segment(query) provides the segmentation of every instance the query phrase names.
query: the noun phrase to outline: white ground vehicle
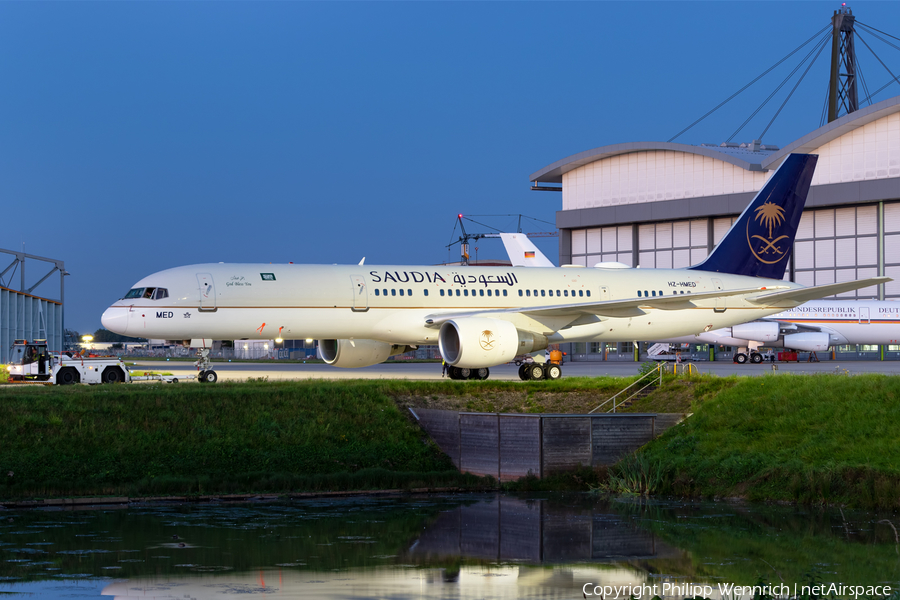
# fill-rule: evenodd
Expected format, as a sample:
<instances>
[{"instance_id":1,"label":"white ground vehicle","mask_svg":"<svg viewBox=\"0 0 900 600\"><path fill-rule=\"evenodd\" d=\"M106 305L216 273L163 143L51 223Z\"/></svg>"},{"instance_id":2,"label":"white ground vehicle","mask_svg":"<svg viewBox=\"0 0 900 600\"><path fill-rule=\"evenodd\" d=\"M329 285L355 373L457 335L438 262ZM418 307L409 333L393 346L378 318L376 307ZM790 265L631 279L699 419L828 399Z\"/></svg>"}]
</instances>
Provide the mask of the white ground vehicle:
<instances>
[{"instance_id":1,"label":"white ground vehicle","mask_svg":"<svg viewBox=\"0 0 900 600\"><path fill-rule=\"evenodd\" d=\"M84 357L77 354L51 354L48 350L46 340L22 340L15 340L11 350L11 358L7 367L10 379L14 381L42 381L62 385L81 383L93 384L131 382L132 378L123 361L116 357Z\"/></svg>"}]
</instances>

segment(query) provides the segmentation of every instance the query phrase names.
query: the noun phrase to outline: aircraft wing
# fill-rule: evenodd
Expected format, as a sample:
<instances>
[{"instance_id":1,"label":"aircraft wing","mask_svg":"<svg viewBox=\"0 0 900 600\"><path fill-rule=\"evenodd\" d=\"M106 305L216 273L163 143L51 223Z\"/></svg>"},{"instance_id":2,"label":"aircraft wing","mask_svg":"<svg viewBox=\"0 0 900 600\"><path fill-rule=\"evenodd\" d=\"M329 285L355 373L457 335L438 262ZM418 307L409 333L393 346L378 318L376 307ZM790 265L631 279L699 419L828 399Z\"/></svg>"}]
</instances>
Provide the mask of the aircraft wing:
<instances>
[{"instance_id":1,"label":"aircraft wing","mask_svg":"<svg viewBox=\"0 0 900 600\"><path fill-rule=\"evenodd\" d=\"M695 307L694 301L749 294L764 288L748 288L743 289L645 298L636 298L574 304L564 304L536 307L523 308L483 309L464 312L452 312L429 315L425 319L429 326L438 327L443 322L454 318L509 313L518 313L534 317L570 317L574 319L584 316L595 316L616 317L639 316L647 313L642 309L678 310Z\"/></svg>"},{"instance_id":2,"label":"aircraft wing","mask_svg":"<svg viewBox=\"0 0 900 600\"><path fill-rule=\"evenodd\" d=\"M746 299L750 302L763 305L776 306L783 302L798 303L803 303L840 293L889 282L893 278L885 277L875 277L866 279L846 282L763 293Z\"/></svg>"}]
</instances>

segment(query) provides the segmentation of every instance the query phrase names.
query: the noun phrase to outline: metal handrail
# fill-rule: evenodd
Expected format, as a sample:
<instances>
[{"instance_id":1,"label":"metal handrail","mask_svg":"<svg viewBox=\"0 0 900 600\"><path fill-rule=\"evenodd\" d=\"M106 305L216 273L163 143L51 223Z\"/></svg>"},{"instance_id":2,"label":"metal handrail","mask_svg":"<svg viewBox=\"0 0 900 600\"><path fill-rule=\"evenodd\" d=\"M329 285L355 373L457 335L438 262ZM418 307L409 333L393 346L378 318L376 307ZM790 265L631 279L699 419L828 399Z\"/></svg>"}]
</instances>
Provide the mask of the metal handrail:
<instances>
[{"instance_id":1,"label":"metal handrail","mask_svg":"<svg viewBox=\"0 0 900 600\"><path fill-rule=\"evenodd\" d=\"M690 362L686 362L682 366L683 371L688 375L699 374L698 370L694 364ZM679 363L675 363L673 366L673 373L677 375Z\"/></svg>"},{"instance_id":2,"label":"metal handrail","mask_svg":"<svg viewBox=\"0 0 900 600\"><path fill-rule=\"evenodd\" d=\"M590 411L588 415L593 413L612 401L613 405L612 409L606 411L615 413L618 406L630 400L641 392L655 383L662 386L662 376L666 369L665 363L659 363L655 369L647 373L625 388ZM623 394L652 375L655 378L649 382L626 398L618 403L615 402L616 398ZM658 380L655 379L658 375Z\"/></svg>"}]
</instances>

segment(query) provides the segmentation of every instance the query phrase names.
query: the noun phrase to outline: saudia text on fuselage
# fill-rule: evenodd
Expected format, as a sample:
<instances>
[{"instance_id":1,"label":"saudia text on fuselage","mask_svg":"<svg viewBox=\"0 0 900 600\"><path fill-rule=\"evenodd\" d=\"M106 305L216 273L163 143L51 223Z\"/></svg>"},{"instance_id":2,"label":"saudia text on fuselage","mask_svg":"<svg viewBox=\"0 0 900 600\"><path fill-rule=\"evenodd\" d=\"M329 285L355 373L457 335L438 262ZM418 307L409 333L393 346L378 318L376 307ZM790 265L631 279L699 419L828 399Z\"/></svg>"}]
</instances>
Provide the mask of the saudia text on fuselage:
<instances>
[{"instance_id":1,"label":"saudia text on fuselage","mask_svg":"<svg viewBox=\"0 0 900 600\"><path fill-rule=\"evenodd\" d=\"M401 271L369 271L373 283L391 282L396 283L406 283L410 282L419 283L448 283L448 279L453 283L464 286L469 285L503 285L512 286L518 283L515 274L509 272L503 275L465 275L452 272L445 277L437 272Z\"/></svg>"}]
</instances>

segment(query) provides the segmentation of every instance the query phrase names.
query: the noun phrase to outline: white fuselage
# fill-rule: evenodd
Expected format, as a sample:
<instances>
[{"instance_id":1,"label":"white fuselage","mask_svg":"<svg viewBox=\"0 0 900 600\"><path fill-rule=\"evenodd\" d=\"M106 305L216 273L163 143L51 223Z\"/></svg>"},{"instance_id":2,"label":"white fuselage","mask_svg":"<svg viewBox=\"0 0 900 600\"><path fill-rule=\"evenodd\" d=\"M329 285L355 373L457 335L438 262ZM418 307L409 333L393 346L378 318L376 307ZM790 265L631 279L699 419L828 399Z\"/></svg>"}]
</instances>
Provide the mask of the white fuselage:
<instances>
[{"instance_id":1,"label":"white fuselage","mask_svg":"<svg viewBox=\"0 0 900 600\"><path fill-rule=\"evenodd\" d=\"M713 330L693 335L658 339L672 343L711 343L754 348L758 346L778 347L791 346L784 338L792 334L814 332L829 335L829 345L869 344L874 345L900 344L900 302L890 301L864 301L831 299L815 300L765 317L762 321L779 323L781 332L777 340L760 340L732 335L731 328Z\"/></svg>"},{"instance_id":2,"label":"white fuselage","mask_svg":"<svg viewBox=\"0 0 900 600\"><path fill-rule=\"evenodd\" d=\"M180 267L158 272L139 281L134 290L163 288L167 295L158 299L135 297L118 300L102 315L105 328L129 336L183 340L199 338L230 339L316 338L321 339L368 339L400 344L436 344L438 328L427 320L448 315L490 313L490 317L510 321L519 329L545 334L550 342L601 340L655 340L697 333L757 319L784 310L791 302L774 307L747 302L744 295L687 301L676 308L660 309L647 307L578 313L578 308L615 300L680 296L690 300L690 294L766 287L801 288L789 282L693 270L570 268L495 268L432 266L347 266L220 263ZM561 308L543 312L533 310L550 306Z\"/></svg>"},{"instance_id":3,"label":"white fuselage","mask_svg":"<svg viewBox=\"0 0 900 600\"><path fill-rule=\"evenodd\" d=\"M858 344L900 344L900 302L888 301L846 301L838 299L812 301L770 316L766 320L776 320L785 324L792 324L804 329L813 329L829 334L833 345Z\"/></svg>"}]
</instances>

